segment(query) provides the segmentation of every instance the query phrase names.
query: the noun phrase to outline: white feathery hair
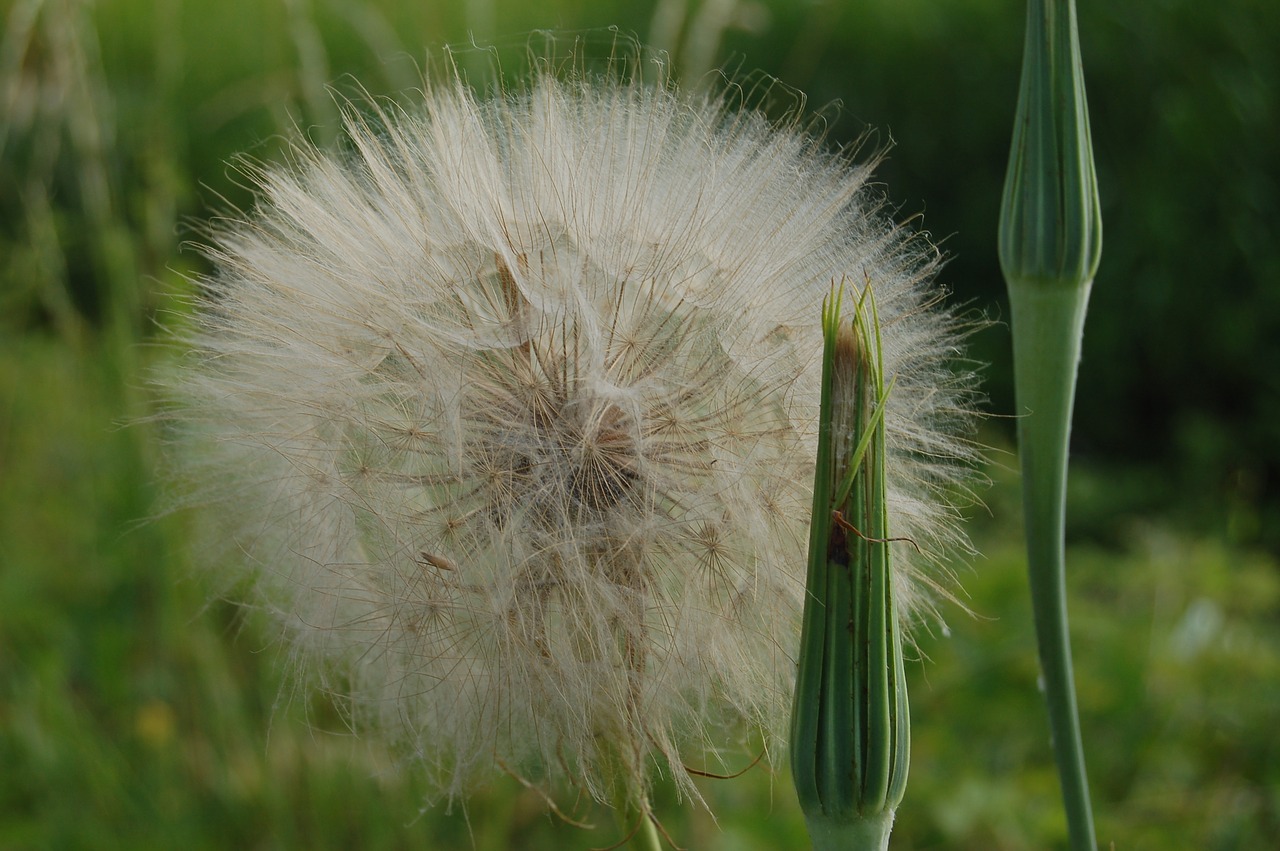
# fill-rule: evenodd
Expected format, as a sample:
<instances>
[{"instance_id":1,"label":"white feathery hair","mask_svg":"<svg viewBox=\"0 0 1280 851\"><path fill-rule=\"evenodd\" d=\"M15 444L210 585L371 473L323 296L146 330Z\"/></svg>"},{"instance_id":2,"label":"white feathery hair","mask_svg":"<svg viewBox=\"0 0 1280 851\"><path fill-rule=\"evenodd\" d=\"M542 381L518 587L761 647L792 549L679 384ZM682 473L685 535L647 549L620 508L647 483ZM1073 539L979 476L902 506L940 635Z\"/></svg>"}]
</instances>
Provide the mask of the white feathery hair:
<instances>
[{"instance_id":1,"label":"white feathery hair","mask_svg":"<svg viewBox=\"0 0 1280 851\"><path fill-rule=\"evenodd\" d=\"M938 253L924 238L890 222L868 180L872 168L830 151L794 117L782 122L618 73L602 77L542 71L522 86L482 99L455 75L427 88L414 108L348 110L343 153L295 144L289 164L252 170L261 197L255 210L217 226L193 326L179 341L189 352L164 379L190 501L209 507L232 558L214 559L252 603L278 620L299 672L347 701L355 726L383 728L453 798L501 769L546 785L566 780L607 801L619 782L643 785L658 770L696 798L686 763L733 748L737 729L760 729L770 753L785 737L799 636L819 399L822 300L841 279L872 287L882 326L885 376L897 376L887 413L892 531L935 553L956 540L954 497L973 453L963 434L973 382L952 368L961 327L932 288ZM928 606L918 563L899 573L898 599L909 617Z\"/></svg>"}]
</instances>

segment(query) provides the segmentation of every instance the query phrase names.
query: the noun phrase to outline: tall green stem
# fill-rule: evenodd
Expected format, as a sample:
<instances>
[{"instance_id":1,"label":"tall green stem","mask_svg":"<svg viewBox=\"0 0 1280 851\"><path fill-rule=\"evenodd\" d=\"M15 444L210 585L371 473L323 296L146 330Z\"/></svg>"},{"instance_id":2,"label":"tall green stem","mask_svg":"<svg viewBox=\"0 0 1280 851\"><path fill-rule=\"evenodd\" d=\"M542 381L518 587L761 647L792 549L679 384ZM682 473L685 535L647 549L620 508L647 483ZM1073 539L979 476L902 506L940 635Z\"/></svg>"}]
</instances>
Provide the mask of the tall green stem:
<instances>
[{"instance_id":1,"label":"tall green stem","mask_svg":"<svg viewBox=\"0 0 1280 851\"><path fill-rule=\"evenodd\" d=\"M1087 302L1101 253L1101 218L1073 0L1029 0L1024 62L1000 224L999 253L1011 303L1018 424L1030 582L1040 659L1072 850L1093 851L1096 847L1074 688L1067 618L1064 541L1068 448L1077 369Z\"/></svg>"},{"instance_id":2,"label":"tall green stem","mask_svg":"<svg viewBox=\"0 0 1280 851\"><path fill-rule=\"evenodd\" d=\"M1018 435L1022 467L1024 518L1028 554L1030 587L1044 688L1073 850L1090 851L1096 847L1073 678L1066 599L1064 537L1069 438L1081 334L1090 290L1086 288L1026 288L1016 296L1011 293L1016 389L1019 410Z\"/></svg>"}]
</instances>

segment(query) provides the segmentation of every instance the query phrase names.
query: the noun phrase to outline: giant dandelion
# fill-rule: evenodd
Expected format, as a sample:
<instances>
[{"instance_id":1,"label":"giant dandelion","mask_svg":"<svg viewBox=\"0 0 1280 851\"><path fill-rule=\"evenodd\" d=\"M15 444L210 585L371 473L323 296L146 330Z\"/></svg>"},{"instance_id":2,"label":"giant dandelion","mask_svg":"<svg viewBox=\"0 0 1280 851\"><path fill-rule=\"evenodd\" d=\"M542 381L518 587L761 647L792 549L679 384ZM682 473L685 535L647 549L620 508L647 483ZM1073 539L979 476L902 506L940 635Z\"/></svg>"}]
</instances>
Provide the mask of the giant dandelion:
<instances>
[{"instance_id":1,"label":"giant dandelion","mask_svg":"<svg viewBox=\"0 0 1280 851\"><path fill-rule=\"evenodd\" d=\"M890 528L935 554L956 537L953 500L972 451L963 438L972 380L953 368L960 327L932 286L938 255L926 239L890 222L868 180L872 167L830 150L794 116L781 122L627 74L568 74L543 68L521 85L484 98L450 73L431 83L414 106L349 109L343 149L328 153L298 142L285 164L250 169L260 195L254 210L229 217L211 233L213 273L200 283L193 326L181 342L189 353L165 378L182 474L224 547L210 561L238 596L276 620L301 677L340 696L357 729L380 729L450 798L503 771L550 789L564 783L647 814L645 791L658 772L695 797L689 769L741 744L728 730L759 730L771 755L785 739L799 642L821 379L823 298L843 279L848 300L871 286L881 325L883 370L895 383L885 411ZM913 549L894 580L905 622L929 604Z\"/></svg>"}]
</instances>

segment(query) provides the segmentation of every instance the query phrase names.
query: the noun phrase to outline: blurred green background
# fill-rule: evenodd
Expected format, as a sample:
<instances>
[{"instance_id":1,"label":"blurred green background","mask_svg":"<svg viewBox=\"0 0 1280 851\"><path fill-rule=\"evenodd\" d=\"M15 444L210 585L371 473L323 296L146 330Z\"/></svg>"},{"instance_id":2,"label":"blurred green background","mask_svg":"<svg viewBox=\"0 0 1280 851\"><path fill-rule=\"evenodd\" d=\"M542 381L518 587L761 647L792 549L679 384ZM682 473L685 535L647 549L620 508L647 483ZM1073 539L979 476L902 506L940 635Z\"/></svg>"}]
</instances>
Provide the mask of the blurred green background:
<instances>
[{"instance_id":1,"label":"blurred green background","mask_svg":"<svg viewBox=\"0 0 1280 851\"><path fill-rule=\"evenodd\" d=\"M410 2L346 0L0 0L0 741L0 848L593 848L618 840L606 813L577 810L599 828L588 832L557 821L538 798L506 778L453 812L422 807L423 789L373 742L345 737L334 708L282 685L278 647L264 624L208 597L186 553L186 517L155 520L157 434L140 419L151 409L145 370L171 353L155 344L204 261L187 244L212 215L252 197L229 161L240 151L270 161L296 126L322 144L334 139L336 108L325 86L403 94L444 43L497 42L520 52L531 30L579 31L603 49L612 25L669 52L676 73L696 84L712 69L761 70L806 93L838 144L872 131L875 144L895 143L880 176L901 219L916 215L953 258L941 276L956 298L998 319L1006 314L994 238L1019 67L1024 9L1017 0L653 0ZM1080 22L1103 204L1106 243L1086 334L1074 443L1069 565L1081 710L1101 842L1119 849L1246 849L1274 847L1280 831L1280 487L1280 156L1280 4L1244 0L1083 3ZM1021 552L1006 330L998 323L975 339L975 354L987 362L993 485L972 526L983 555L961 577L973 618L952 606L911 667L915 743L912 778L894 835L894 849L1061 848L1065 833L1040 697ZM806 846L788 778L757 768L738 780L703 783L720 821L662 794L664 824L689 849L798 849ZM459 63L479 74L489 55L463 49Z\"/></svg>"}]
</instances>

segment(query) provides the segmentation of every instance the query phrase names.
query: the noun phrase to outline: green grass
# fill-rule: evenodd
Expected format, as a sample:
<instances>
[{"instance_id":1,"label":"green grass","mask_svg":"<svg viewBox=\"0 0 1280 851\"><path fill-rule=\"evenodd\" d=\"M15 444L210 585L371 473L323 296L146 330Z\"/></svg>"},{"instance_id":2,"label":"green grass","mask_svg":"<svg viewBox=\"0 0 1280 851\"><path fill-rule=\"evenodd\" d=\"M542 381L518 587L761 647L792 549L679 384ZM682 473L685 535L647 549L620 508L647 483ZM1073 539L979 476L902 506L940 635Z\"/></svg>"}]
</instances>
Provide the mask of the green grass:
<instances>
[{"instance_id":1,"label":"green grass","mask_svg":"<svg viewBox=\"0 0 1280 851\"><path fill-rule=\"evenodd\" d=\"M36 334L0 344L0 561L0 848L592 848L617 840L607 812L581 811L600 828L586 832L557 821L537 797L506 778L455 812L423 808L423 789L376 741L346 737L334 709L282 683L278 647L260 622L227 604L209 601L184 552L184 517L137 523L152 511L154 436L146 423L120 429L132 393L112 382L111 352ZM1069 553L1080 696L1102 843L1127 849L1264 848L1279 828L1280 748L1274 735L1274 707L1280 704L1280 574L1272 558L1181 534L1158 520L1116 519L1120 544L1077 543ZM1015 476L996 467L989 512L976 529L985 555L961 576L973 617L949 608L950 637L926 636L920 646L928 662L910 665L914 742L912 776L894 835L894 848L1016 849L1052 847L1064 831L1039 695L1018 528ZM802 824L787 779L757 768L736 781L703 781L720 821L665 796L658 803L670 830L685 847L704 849L803 848ZM1106 476L1085 471L1081 490Z\"/></svg>"},{"instance_id":2,"label":"green grass","mask_svg":"<svg viewBox=\"0 0 1280 851\"><path fill-rule=\"evenodd\" d=\"M273 635L249 613L212 599L191 565L185 515L156 518L158 437L147 415L146 368L169 353L151 345L198 259L179 245L222 201L249 201L225 162L240 149L269 160L293 121L323 134L326 109L315 88L351 72L377 92L411 86L420 45L462 39L468 24L461 5L364 3L365 29L345 25L337 3L274 3L172 4L155 0L103 0L99 4L0 2L0 97L0 459L0 849L301 848L588 849L619 839L607 812L574 810L600 827L587 832L557 820L538 797L507 777L453 811L424 807L424 788L378 741L344 735L340 714L321 699L291 692ZM1164 504L1173 476L1086 466L1073 469L1068 567L1081 710L1101 845L1122 850L1267 848L1280 833L1280 748L1273 717L1280 700L1280 568L1272 556L1233 542L1253 538L1132 508ZM912 773L893 838L894 849L1020 849L1061 847L1065 832L1036 674L1014 474L998 466L974 533L985 555L960 575L971 616L949 606L950 636L924 636L919 649L929 661L910 665L913 725ZM757 767L738 780L702 782L719 822L660 789L658 807L673 836L691 850L805 848L803 827L788 779ZM547 25L648 27L648 10L566 1L511 17L504 1L495 5L501 33ZM303 64L297 48L318 33L325 61ZM22 10L38 9L33 28L22 31Z\"/></svg>"}]
</instances>

